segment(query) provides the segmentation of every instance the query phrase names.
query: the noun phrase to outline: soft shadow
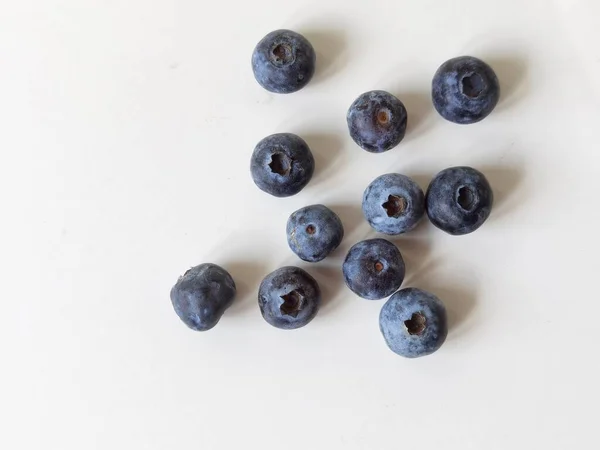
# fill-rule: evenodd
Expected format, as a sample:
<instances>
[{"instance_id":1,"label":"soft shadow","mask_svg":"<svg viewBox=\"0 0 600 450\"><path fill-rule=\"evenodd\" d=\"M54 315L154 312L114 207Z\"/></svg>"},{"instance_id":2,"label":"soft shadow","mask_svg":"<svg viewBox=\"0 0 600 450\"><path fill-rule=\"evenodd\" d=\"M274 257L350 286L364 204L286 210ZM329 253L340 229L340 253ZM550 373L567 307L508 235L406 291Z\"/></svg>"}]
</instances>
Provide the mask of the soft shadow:
<instances>
[{"instance_id":1,"label":"soft shadow","mask_svg":"<svg viewBox=\"0 0 600 450\"><path fill-rule=\"evenodd\" d=\"M408 142L412 139L417 137L426 131L427 127L426 125L429 120L431 115L434 111L430 92L425 92L405 91L397 90L394 94L406 107L408 117L406 135L404 139Z\"/></svg>"},{"instance_id":2,"label":"soft shadow","mask_svg":"<svg viewBox=\"0 0 600 450\"><path fill-rule=\"evenodd\" d=\"M344 30L340 29L322 28L324 29L311 29L303 30L302 34L310 41L316 52L316 70L312 82L317 83L323 81L341 71L346 64L348 59L346 48L346 34Z\"/></svg>"},{"instance_id":3,"label":"soft shadow","mask_svg":"<svg viewBox=\"0 0 600 450\"><path fill-rule=\"evenodd\" d=\"M321 263L317 263L309 266L305 265L301 266L316 279L321 289L322 301L319 316L326 315L330 313L337 307L339 298L345 286L341 268L341 264L326 266Z\"/></svg>"},{"instance_id":4,"label":"soft shadow","mask_svg":"<svg viewBox=\"0 0 600 450\"><path fill-rule=\"evenodd\" d=\"M360 226L363 225L369 226L363 215L360 202L350 204L338 204L326 205L338 215L343 225L344 231L344 241Z\"/></svg>"},{"instance_id":5,"label":"soft shadow","mask_svg":"<svg viewBox=\"0 0 600 450\"><path fill-rule=\"evenodd\" d=\"M234 261L223 266L229 271L236 284L237 291L236 298L233 304L229 309L228 313L233 314L238 314L257 306L258 288L262 280L267 274L267 269L266 265L258 261Z\"/></svg>"},{"instance_id":6,"label":"soft shadow","mask_svg":"<svg viewBox=\"0 0 600 450\"><path fill-rule=\"evenodd\" d=\"M410 283L412 279L419 276L419 274L424 273L431 269L432 260L431 259L431 240L426 236L416 237L410 232L406 235L386 238L394 243L399 249L405 263L406 268L405 283Z\"/></svg>"},{"instance_id":7,"label":"soft shadow","mask_svg":"<svg viewBox=\"0 0 600 450\"><path fill-rule=\"evenodd\" d=\"M514 104L520 100L526 97L529 86L527 75L527 66L525 57L516 55L491 55L483 59L494 69L498 78L500 86L500 98L497 109L502 110Z\"/></svg>"},{"instance_id":8,"label":"soft shadow","mask_svg":"<svg viewBox=\"0 0 600 450\"><path fill-rule=\"evenodd\" d=\"M315 174L313 180L318 182L326 177L328 173L334 169L338 160L342 157L343 141L338 135L330 133L302 133L300 135L307 143L312 152L315 159Z\"/></svg>"},{"instance_id":9,"label":"soft shadow","mask_svg":"<svg viewBox=\"0 0 600 450\"><path fill-rule=\"evenodd\" d=\"M524 173L523 169L517 166L497 166L485 166L478 168L487 178L491 186L494 196L494 202L491 215L492 218L499 218L519 207L523 205L523 200L527 195L520 195L520 188L524 179Z\"/></svg>"}]
</instances>

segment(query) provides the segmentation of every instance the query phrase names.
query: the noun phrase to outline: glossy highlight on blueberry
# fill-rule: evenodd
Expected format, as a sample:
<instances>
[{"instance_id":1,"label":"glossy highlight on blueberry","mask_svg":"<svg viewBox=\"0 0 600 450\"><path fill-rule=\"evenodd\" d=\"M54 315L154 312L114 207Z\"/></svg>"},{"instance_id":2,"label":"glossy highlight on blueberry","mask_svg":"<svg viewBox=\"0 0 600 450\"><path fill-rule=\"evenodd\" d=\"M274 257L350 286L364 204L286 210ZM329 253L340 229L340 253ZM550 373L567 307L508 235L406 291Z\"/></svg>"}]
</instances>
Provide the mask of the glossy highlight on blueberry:
<instances>
[{"instance_id":1,"label":"glossy highlight on blueberry","mask_svg":"<svg viewBox=\"0 0 600 450\"><path fill-rule=\"evenodd\" d=\"M426 208L429 219L436 227L452 235L462 235L470 233L478 229L488 218L491 212L493 204L493 192L489 183L485 176L476 169L462 166L445 169L436 175L429 185L426 196Z\"/></svg>"},{"instance_id":2,"label":"glossy highlight on blueberry","mask_svg":"<svg viewBox=\"0 0 600 450\"><path fill-rule=\"evenodd\" d=\"M381 310L379 320L380 330L389 348L397 354L409 358L414 358L428 355L438 350L445 341L448 332L447 315L444 305L437 297L432 294L417 288L407 288L400 290L390 297Z\"/></svg>"},{"instance_id":3,"label":"glossy highlight on blueberry","mask_svg":"<svg viewBox=\"0 0 600 450\"><path fill-rule=\"evenodd\" d=\"M252 67L255 78L262 87L271 92L284 94L298 91L308 84L315 72L316 56L314 49L308 40L300 34L290 30L276 30L266 35L255 47L252 57Z\"/></svg>"},{"instance_id":4,"label":"glossy highlight on blueberry","mask_svg":"<svg viewBox=\"0 0 600 450\"><path fill-rule=\"evenodd\" d=\"M402 174L390 173L378 177L364 190L362 205L363 213L367 221L376 231L390 235L395 235L407 232L415 228L425 212L425 201L423 191L412 179Z\"/></svg>"},{"instance_id":5,"label":"glossy highlight on blueberry","mask_svg":"<svg viewBox=\"0 0 600 450\"><path fill-rule=\"evenodd\" d=\"M463 56L448 60L437 69L432 81L432 98L434 106L438 113L447 120L459 124L471 124L482 120L490 114L498 102L500 94L500 88L498 79L492 68L480 59L468 56Z\"/></svg>"},{"instance_id":6,"label":"glossy highlight on blueberry","mask_svg":"<svg viewBox=\"0 0 600 450\"><path fill-rule=\"evenodd\" d=\"M347 123L351 137L362 149L374 153L381 153L389 150L398 145L404 137L407 125L407 112L403 103L393 95L385 91L369 91L359 96L352 104L347 113Z\"/></svg>"},{"instance_id":7,"label":"glossy highlight on blueberry","mask_svg":"<svg viewBox=\"0 0 600 450\"><path fill-rule=\"evenodd\" d=\"M302 269L292 266L287 266L276 270L265 277L260 285L258 295L259 308L264 319L271 325L277 328L289 330L306 326L316 315L320 307L321 299L321 292L318 284L312 276Z\"/></svg>"},{"instance_id":8,"label":"glossy highlight on blueberry","mask_svg":"<svg viewBox=\"0 0 600 450\"><path fill-rule=\"evenodd\" d=\"M225 311L233 303L236 292L236 288L233 278L225 269L215 264L205 263L192 268L185 272L178 280L171 290L170 297L175 311L181 320L190 328L197 331L207 331L216 325Z\"/></svg>"},{"instance_id":9,"label":"glossy highlight on blueberry","mask_svg":"<svg viewBox=\"0 0 600 450\"><path fill-rule=\"evenodd\" d=\"M384 239L368 239L360 242L351 247L344 261L342 268L344 279L347 285L355 294L364 299L375 300L384 298L390 295L400 287L404 279L405 273L405 265L400 252L394 244Z\"/></svg>"},{"instance_id":10,"label":"glossy highlight on blueberry","mask_svg":"<svg viewBox=\"0 0 600 450\"><path fill-rule=\"evenodd\" d=\"M338 216L326 206L318 204L304 207L292 213L289 218L286 227L287 241L290 248L300 259L309 262L316 262L325 258L340 245L344 234L344 231L342 223Z\"/></svg>"},{"instance_id":11,"label":"glossy highlight on blueberry","mask_svg":"<svg viewBox=\"0 0 600 450\"><path fill-rule=\"evenodd\" d=\"M297 135L290 133L280 133L271 135L261 140L255 148L251 158L251 175L255 184L262 190L276 197L287 197L297 194L306 186L313 176L315 163L313 155L305 141Z\"/></svg>"}]
</instances>

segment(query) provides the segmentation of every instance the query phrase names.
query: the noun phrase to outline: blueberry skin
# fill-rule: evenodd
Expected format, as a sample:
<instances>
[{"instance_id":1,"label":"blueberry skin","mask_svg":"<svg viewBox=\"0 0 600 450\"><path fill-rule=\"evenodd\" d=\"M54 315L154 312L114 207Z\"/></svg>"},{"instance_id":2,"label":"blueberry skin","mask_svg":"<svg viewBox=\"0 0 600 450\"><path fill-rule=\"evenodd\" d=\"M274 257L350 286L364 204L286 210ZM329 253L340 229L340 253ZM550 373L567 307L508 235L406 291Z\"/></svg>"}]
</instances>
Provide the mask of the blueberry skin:
<instances>
[{"instance_id":1,"label":"blueberry skin","mask_svg":"<svg viewBox=\"0 0 600 450\"><path fill-rule=\"evenodd\" d=\"M288 244L291 250L301 259L308 262L316 262L322 260L340 245L344 234L343 226L339 217L332 211L324 205L318 204L302 208L292 213L287 222L286 231Z\"/></svg>"},{"instance_id":2,"label":"blueberry skin","mask_svg":"<svg viewBox=\"0 0 600 450\"><path fill-rule=\"evenodd\" d=\"M404 279L405 273L405 265L400 252L396 246L387 240L381 238L365 240L360 242L351 247L344 261L342 268L344 278L347 286L356 294L364 299L375 300L384 298L390 295L400 287Z\"/></svg>"},{"instance_id":3,"label":"blueberry skin","mask_svg":"<svg viewBox=\"0 0 600 450\"><path fill-rule=\"evenodd\" d=\"M493 193L488 181L482 173L470 167L453 167L444 170L437 174L429 185L426 196L426 211L431 222L438 228L452 235L462 235L470 233L479 228L487 219L490 215L493 203Z\"/></svg>"},{"instance_id":4,"label":"blueberry skin","mask_svg":"<svg viewBox=\"0 0 600 450\"><path fill-rule=\"evenodd\" d=\"M500 94L499 81L494 71L489 65L477 58L468 56L463 56L448 60L440 66L433 77L432 86L432 98L434 106L438 113L447 120L459 124L471 124L482 120L490 114L498 102Z\"/></svg>"},{"instance_id":5,"label":"blueberry skin","mask_svg":"<svg viewBox=\"0 0 600 450\"><path fill-rule=\"evenodd\" d=\"M251 158L251 174L255 184L262 190L276 197L286 197L294 195L301 191L308 183L313 176L315 163L313 155L305 141L297 135L289 133L281 133L271 135L261 140L255 148Z\"/></svg>"},{"instance_id":6,"label":"blueberry skin","mask_svg":"<svg viewBox=\"0 0 600 450\"><path fill-rule=\"evenodd\" d=\"M376 178L364 191L362 204L363 214L371 226L378 232L390 235L396 235L412 230L423 216L425 211L425 200L423 191L410 177L395 173L389 173Z\"/></svg>"},{"instance_id":7,"label":"blueberry skin","mask_svg":"<svg viewBox=\"0 0 600 450\"><path fill-rule=\"evenodd\" d=\"M230 274L223 268L215 264L205 263L192 268L185 272L178 280L171 290L170 295L172 304L179 318L190 328L197 331L207 331L216 325L225 311L233 303L236 292L236 286Z\"/></svg>"},{"instance_id":8,"label":"blueberry skin","mask_svg":"<svg viewBox=\"0 0 600 450\"><path fill-rule=\"evenodd\" d=\"M389 348L397 354L409 358L414 358L428 355L438 350L444 342L447 336L448 330L446 309L441 301L432 294L417 288L407 288L400 290L390 297L381 310L379 320L380 330Z\"/></svg>"},{"instance_id":9,"label":"blueberry skin","mask_svg":"<svg viewBox=\"0 0 600 450\"><path fill-rule=\"evenodd\" d=\"M315 51L309 41L301 34L288 30L277 30L268 34L256 45L252 57L252 67L256 80L262 87L271 92L285 94L295 92L306 86L313 76L315 71L316 57Z\"/></svg>"},{"instance_id":10,"label":"blueberry skin","mask_svg":"<svg viewBox=\"0 0 600 450\"><path fill-rule=\"evenodd\" d=\"M318 284L314 278L305 271L297 267L287 266L276 270L265 277L259 286L258 301L262 316L269 324L277 328L288 330L302 327L308 324L316 315L319 309L321 301L321 292Z\"/></svg>"},{"instance_id":11,"label":"blueberry skin","mask_svg":"<svg viewBox=\"0 0 600 450\"><path fill-rule=\"evenodd\" d=\"M352 104L347 113L347 120L350 136L364 150L374 153L381 153L389 150L398 145L404 137L407 125L407 112L403 103L396 97L385 91L369 91L359 96Z\"/></svg>"}]
</instances>

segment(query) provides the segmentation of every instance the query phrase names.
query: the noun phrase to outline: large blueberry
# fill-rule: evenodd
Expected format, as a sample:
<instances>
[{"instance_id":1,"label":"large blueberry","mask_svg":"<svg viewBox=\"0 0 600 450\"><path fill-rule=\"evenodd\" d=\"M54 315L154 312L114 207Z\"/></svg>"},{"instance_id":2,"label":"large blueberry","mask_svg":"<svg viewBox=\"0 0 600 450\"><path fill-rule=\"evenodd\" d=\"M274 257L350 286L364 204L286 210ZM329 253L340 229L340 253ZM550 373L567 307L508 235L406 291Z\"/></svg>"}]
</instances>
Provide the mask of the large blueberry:
<instances>
[{"instance_id":1,"label":"large blueberry","mask_svg":"<svg viewBox=\"0 0 600 450\"><path fill-rule=\"evenodd\" d=\"M346 284L354 293L363 298L371 300L381 299L390 295L398 289L404 280L405 272L405 265L400 252L394 244L384 239L368 239L360 242L351 247L343 263L342 269Z\"/></svg>"},{"instance_id":2,"label":"large blueberry","mask_svg":"<svg viewBox=\"0 0 600 450\"><path fill-rule=\"evenodd\" d=\"M460 124L470 124L480 121L490 114L499 100L500 90L498 79L494 71L489 65L477 58L468 56L463 56L448 60L440 66L433 77L432 86L432 99L435 108L441 116L452 122Z\"/></svg>"},{"instance_id":3,"label":"large blueberry","mask_svg":"<svg viewBox=\"0 0 600 450\"><path fill-rule=\"evenodd\" d=\"M267 137L261 140L255 148L251 158L251 174L255 183L261 190L277 197L286 197L294 195L301 191L309 182L314 172L314 158L306 142L297 135L289 133L279 133Z\"/></svg>"},{"instance_id":4,"label":"large blueberry","mask_svg":"<svg viewBox=\"0 0 600 450\"><path fill-rule=\"evenodd\" d=\"M223 268L214 264L204 263L190 269L181 276L171 290L170 297L175 311L181 320L190 328L197 331L207 331L216 325L227 308L233 303L236 292L236 286L230 274Z\"/></svg>"},{"instance_id":5,"label":"large blueberry","mask_svg":"<svg viewBox=\"0 0 600 450\"><path fill-rule=\"evenodd\" d=\"M363 214L371 226L378 232L393 235L404 233L413 229L424 215L425 209L425 203L423 191L410 177L395 173L389 173L376 178L364 191L362 204Z\"/></svg>"},{"instance_id":6,"label":"large blueberry","mask_svg":"<svg viewBox=\"0 0 600 450\"><path fill-rule=\"evenodd\" d=\"M326 257L339 246L343 237L344 233L342 222L336 214L324 205L318 204L304 207L292 213L289 218L286 227L287 239L290 249L301 259L305 261L312 262L320 261Z\"/></svg>"},{"instance_id":7,"label":"large blueberry","mask_svg":"<svg viewBox=\"0 0 600 450\"><path fill-rule=\"evenodd\" d=\"M284 329L295 329L307 325L316 315L319 309L321 301L321 294L320 289L315 279L305 271L297 267L287 266L276 270L265 277L259 286L258 301L262 316L268 323L277 328Z\"/></svg>"},{"instance_id":8,"label":"large blueberry","mask_svg":"<svg viewBox=\"0 0 600 450\"><path fill-rule=\"evenodd\" d=\"M271 92L278 93L290 93L300 90L310 81L315 71L316 56L313 47L305 37L295 32L288 30L276 30L266 35L255 47L252 57L252 66L255 78L262 87Z\"/></svg>"},{"instance_id":9,"label":"large blueberry","mask_svg":"<svg viewBox=\"0 0 600 450\"><path fill-rule=\"evenodd\" d=\"M414 358L431 354L440 348L446 339L448 330L446 309L440 300L435 296L425 291L413 287L400 290L390 297L381 310L379 319L380 329L388 346L393 352L408 358Z\"/></svg>"},{"instance_id":10,"label":"large blueberry","mask_svg":"<svg viewBox=\"0 0 600 450\"><path fill-rule=\"evenodd\" d=\"M462 235L470 233L479 228L487 219L490 215L493 203L493 193L488 181L482 173L470 167L453 167L444 170L437 174L429 185L426 196L426 208L429 219L436 227L452 235Z\"/></svg>"},{"instance_id":11,"label":"large blueberry","mask_svg":"<svg viewBox=\"0 0 600 450\"><path fill-rule=\"evenodd\" d=\"M347 113L347 120L350 136L364 150L374 153L380 153L391 149L400 143L405 134L407 123L407 110L401 101L390 93L383 91L369 91L359 96L352 104Z\"/></svg>"}]
</instances>

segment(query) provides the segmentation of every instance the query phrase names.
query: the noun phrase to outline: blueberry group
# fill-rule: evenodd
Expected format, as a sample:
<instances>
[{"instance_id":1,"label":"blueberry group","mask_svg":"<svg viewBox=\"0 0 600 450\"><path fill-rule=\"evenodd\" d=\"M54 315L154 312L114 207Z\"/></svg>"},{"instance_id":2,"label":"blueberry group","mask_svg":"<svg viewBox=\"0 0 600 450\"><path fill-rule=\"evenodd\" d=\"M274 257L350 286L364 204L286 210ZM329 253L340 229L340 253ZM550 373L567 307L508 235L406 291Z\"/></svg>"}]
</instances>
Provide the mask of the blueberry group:
<instances>
[{"instance_id":1,"label":"blueberry group","mask_svg":"<svg viewBox=\"0 0 600 450\"><path fill-rule=\"evenodd\" d=\"M286 197L294 195L301 191L308 183L314 174L314 158L310 149L303 139L293 133L280 133L271 135L261 140L255 148L251 158L251 173L254 183L262 190L276 197Z\"/></svg>"},{"instance_id":2,"label":"blueberry group","mask_svg":"<svg viewBox=\"0 0 600 450\"><path fill-rule=\"evenodd\" d=\"M418 288L401 288L406 272L405 262L398 247L387 239L373 238L360 241L350 247L340 268L347 288L359 297L370 300L389 298L380 310L379 327L387 345L394 353L409 358L429 355L442 347L448 332L447 314L443 303L434 295ZM493 193L487 178L475 168L461 166L441 170L430 183L426 195L414 180L404 174L388 173L377 177L363 190L362 211L365 219L375 232L392 236L413 231L425 214L434 226L452 235L464 235L477 230L489 217L493 203ZM490 114L499 100L499 82L492 68L477 58L465 56L447 60L435 73L432 83L432 99L435 109L447 120L461 124L479 122ZM289 197L297 194L311 181L315 168L315 160L307 142L293 133L277 133L264 138L256 146L251 156L250 170L253 181L259 189L276 197ZM257 44L252 55L252 69L257 82L268 91L276 93L291 93L302 89L314 77L316 57L313 47L304 36L289 30L277 30L268 34ZM258 289L258 305L265 322L277 328L287 330L303 327L314 319L321 305L321 290L316 280L305 269L286 265L265 276ZM214 327L235 298L236 286L230 274L217 264L205 263L194 267L181 276L171 290L171 300L178 317L191 329L203 332ZM386 152L399 144L405 136L408 118L404 104L392 94L381 89L362 93L351 105L346 116L349 135L358 146L371 153ZM314 204L295 210L287 219L286 234L288 247L302 261L316 263L328 257L340 246L344 237L344 227L339 216L323 204Z\"/></svg>"},{"instance_id":3,"label":"blueberry group","mask_svg":"<svg viewBox=\"0 0 600 450\"><path fill-rule=\"evenodd\" d=\"M287 221L286 231L288 244L291 250L301 259L308 262L315 262L320 261L326 257L341 244L344 233L343 226L341 220L335 213L325 206L319 204L304 207L292 213Z\"/></svg>"},{"instance_id":4,"label":"blueberry group","mask_svg":"<svg viewBox=\"0 0 600 450\"><path fill-rule=\"evenodd\" d=\"M434 226L452 235L462 235L470 233L479 228L487 219L491 212L493 201L493 193L490 185L485 176L477 170L470 167L452 167L444 170L437 174L430 184L426 196L426 206L428 217Z\"/></svg>"},{"instance_id":5,"label":"blueberry group","mask_svg":"<svg viewBox=\"0 0 600 450\"><path fill-rule=\"evenodd\" d=\"M282 329L295 329L307 325L316 315L319 309L321 301L321 292L318 284L314 278L305 271L297 267L287 266L276 270L265 277L260 285L258 293L258 303L263 318L272 326Z\"/></svg>"},{"instance_id":6,"label":"blueberry group","mask_svg":"<svg viewBox=\"0 0 600 450\"><path fill-rule=\"evenodd\" d=\"M428 355L439 349L446 339L448 330L446 309L440 300L432 294L416 288L407 288L398 291L388 299L381 310L379 320L380 330L389 348L394 352L404 357L413 358Z\"/></svg>"},{"instance_id":7,"label":"blueberry group","mask_svg":"<svg viewBox=\"0 0 600 450\"><path fill-rule=\"evenodd\" d=\"M360 242L351 247L343 263L342 270L346 285L357 295L365 299L373 300L385 298L397 290L403 282L405 274L405 265L400 252L394 244L384 239L368 239Z\"/></svg>"},{"instance_id":8,"label":"blueberry group","mask_svg":"<svg viewBox=\"0 0 600 450\"><path fill-rule=\"evenodd\" d=\"M448 60L440 66L433 77L432 86L432 97L434 106L440 115L449 121L460 124L471 124L482 120L490 114L498 102L500 93L499 81L494 71L489 65L477 58L469 56L463 56Z\"/></svg>"},{"instance_id":9,"label":"blueberry group","mask_svg":"<svg viewBox=\"0 0 600 450\"><path fill-rule=\"evenodd\" d=\"M390 235L396 235L412 230L423 216L425 211L425 203L423 191L414 181L407 176L395 173L391 173L377 177L364 191L362 203L363 214L370 225L378 232Z\"/></svg>"},{"instance_id":10,"label":"blueberry group","mask_svg":"<svg viewBox=\"0 0 600 450\"><path fill-rule=\"evenodd\" d=\"M271 92L284 94L296 92L308 84L315 71L316 56L313 47L305 37L298 33L288 30L276 30L266 35L255 47L252 57L252 67L255 78L262 87Z\"/></svg>"},{"instance_id":11,"label":"blueberry group","mask_svg":"<svg viewBox=\"0 0 600 450\"><path fill-rule=\"evenodd\" d=\"M223 268L215 264L205 263L192 268L185 272L178 280L171 290L170 297L175 311L181 320L190 328L197 331L207 331L216 325L225 311L233 303L236 292L236 286L230 274Z\"/></svg>"},{"instance_id":12,"label":"blueberry group","mask_svg":"<svg viewBox=\"0 0 600 450\"><path fill-rule=\"evenodd\" d=\"M403 103L390 93L383 91L370 91L362 94L351 105L347 113L347 120L350 136L364 150L374 153L381 153L389 150L398 145L404 137L407 125L407 112Z\"/></svg>"}]
</instances>

